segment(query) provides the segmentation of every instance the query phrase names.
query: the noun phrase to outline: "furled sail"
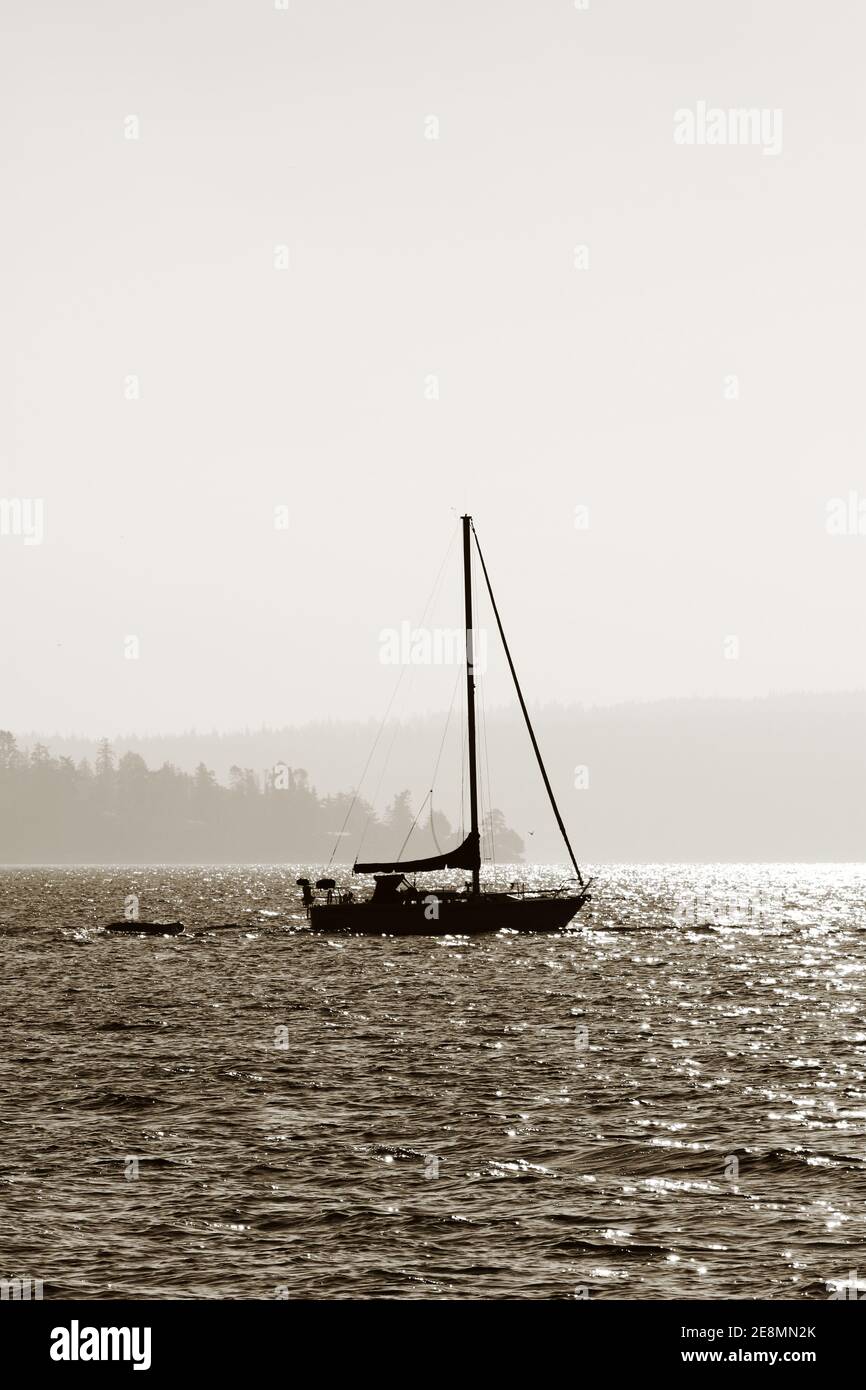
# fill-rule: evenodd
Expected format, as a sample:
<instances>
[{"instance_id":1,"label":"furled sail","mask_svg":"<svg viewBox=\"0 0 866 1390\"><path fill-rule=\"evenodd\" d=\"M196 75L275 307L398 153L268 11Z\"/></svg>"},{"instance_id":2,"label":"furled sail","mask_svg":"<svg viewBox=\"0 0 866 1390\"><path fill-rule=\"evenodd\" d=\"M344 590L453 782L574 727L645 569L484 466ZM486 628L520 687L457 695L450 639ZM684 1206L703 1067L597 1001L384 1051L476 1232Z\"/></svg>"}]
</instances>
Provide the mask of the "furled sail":
<instances>
[{"instance_id":1,"label":"furled sail","mask_svg":"<svg viewBox=\"0 0 866 1390\"><path fill-rule=\"evenodd\" d=\"M474 870L480 866L480 838L477 832L471 832L464 841L452 850L440 855L416 860L374 863L356 863L353 867L353 873L426 872L434 872L446 869Z\"/></svg>"}]
</instances>

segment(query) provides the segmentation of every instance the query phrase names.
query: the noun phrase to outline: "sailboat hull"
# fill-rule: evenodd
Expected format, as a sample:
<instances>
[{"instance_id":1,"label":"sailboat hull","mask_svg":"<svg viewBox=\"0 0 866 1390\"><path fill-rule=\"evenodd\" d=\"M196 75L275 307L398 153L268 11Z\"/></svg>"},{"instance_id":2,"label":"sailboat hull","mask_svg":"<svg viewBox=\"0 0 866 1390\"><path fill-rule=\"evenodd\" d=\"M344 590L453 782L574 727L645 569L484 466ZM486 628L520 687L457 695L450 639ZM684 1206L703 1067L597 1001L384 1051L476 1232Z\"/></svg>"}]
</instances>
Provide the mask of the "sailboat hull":
<instances>
[{"instance_id":1,"label":"sailboat hull","mask_svg":"<svg viewBox=\"0 0 866 1390\"><path fill-rule=\"evenodd\" d=\"M477 896L458 896L437 900L433 894L426 900L404 898L394 904L369 902L313 904L309 911L311 928L317 931L358 935L428 936L471 935L508 930L533 933L561 931L570 923L587 899L587 895L528 898L504 893L482 893Z\"/></svg>"}]
</instances>

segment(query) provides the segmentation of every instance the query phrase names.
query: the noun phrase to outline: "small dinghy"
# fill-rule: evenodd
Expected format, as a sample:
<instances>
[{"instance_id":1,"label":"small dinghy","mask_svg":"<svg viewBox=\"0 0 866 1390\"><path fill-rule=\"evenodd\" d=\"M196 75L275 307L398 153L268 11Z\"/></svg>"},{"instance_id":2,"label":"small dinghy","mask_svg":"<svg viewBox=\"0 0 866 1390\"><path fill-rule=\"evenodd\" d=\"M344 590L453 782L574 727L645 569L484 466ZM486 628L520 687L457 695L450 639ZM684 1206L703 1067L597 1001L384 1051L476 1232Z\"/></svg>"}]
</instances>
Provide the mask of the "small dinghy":
<instances>
[{"instance_id":1,"label":"small dinghy","mask_svg":"<svg viewBox=\"0 0 866 1390\"><path fill-rule=\"evenodd\" d=\"M169 935L177 935L184 932L184 924L180 922L168 922L164 923L128 920L106 923L105 930L112 933L132 935L137 934L160 936Z\"/></svg>"}]
</instances>

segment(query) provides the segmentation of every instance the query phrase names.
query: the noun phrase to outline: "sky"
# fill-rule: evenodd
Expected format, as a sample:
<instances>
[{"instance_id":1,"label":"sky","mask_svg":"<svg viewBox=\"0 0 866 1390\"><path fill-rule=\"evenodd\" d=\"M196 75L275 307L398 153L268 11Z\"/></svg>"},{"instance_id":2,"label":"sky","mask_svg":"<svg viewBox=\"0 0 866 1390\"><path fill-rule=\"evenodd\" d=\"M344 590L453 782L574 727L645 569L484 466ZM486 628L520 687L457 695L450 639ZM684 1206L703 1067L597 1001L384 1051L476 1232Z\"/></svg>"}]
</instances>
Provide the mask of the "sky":
<instances>
[{"instance_id":1,"label":"sky","mask_svg":"<svg viewBox=\"0 0 866 1390\"><path fill-rule=\"evenodd\" d=\"M395 685L385 637L419 621L444 560L443 582L426 622L451 629L461 621L457 518L472 512L528 699L568 704L865 688L866 471L862 420L864 11L788 0L589 0L338 0L58 3L5 0L0 51L0 160L5 198L0 265L0 594L0 725L86 735L234 729L382 715ZM449 706L454 671L413 669L410 713ZM744 142L709 143L706 112L762 111L765 123ZM507 698L499 673L491 672L491 701Z\"/></svg>"}]
</instances>

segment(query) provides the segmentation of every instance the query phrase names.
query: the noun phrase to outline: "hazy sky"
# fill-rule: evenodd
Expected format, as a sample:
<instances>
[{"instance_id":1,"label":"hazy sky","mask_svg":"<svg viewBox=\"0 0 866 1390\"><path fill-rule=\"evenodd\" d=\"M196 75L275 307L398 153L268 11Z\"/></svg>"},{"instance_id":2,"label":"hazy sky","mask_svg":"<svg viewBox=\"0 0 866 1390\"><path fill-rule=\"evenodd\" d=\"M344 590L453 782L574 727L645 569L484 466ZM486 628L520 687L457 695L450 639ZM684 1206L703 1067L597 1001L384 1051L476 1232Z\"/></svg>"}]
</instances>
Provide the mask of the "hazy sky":
<instances>
[{"instance_id":1,"label":"hazy sky","mask_svg":"<svg viewBox=\"0 0 866 1390\"><path fill-rule=\"evenodd\" d=\"M529 697L563 701L863 687L866 535L828 533L833 498L866 498L862 413L864 9L796 0L591 0L588 12L567 0L290 0L285 12L270 0L4 1L0 71L2 142L0 499L42 499L44 539L28 545L10 509L0 541L2 726L88 733L234 727L382 713L396 673L381 661L380 632L418 618L463 509L473 511ZM779 111L781 144L677 144L676 111ZM413 673L415 708L448 704L452 681L441 671ZM460 622L456 543L435 621ZM575 528L575 508L588 507L589 529Z\"/></svg>"}]
</instances>

